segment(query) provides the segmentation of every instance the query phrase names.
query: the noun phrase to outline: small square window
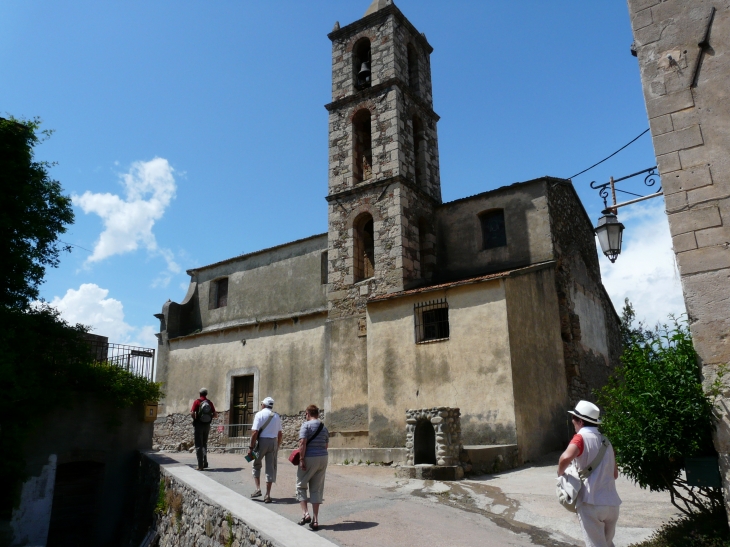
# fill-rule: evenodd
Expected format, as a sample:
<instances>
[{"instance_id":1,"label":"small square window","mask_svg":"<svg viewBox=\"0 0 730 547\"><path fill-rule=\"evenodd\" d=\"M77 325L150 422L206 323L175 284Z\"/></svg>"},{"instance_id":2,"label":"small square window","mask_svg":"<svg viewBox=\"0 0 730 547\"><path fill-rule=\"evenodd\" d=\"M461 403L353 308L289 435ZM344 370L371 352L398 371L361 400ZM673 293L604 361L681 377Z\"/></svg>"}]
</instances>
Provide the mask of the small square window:
<instances>
[{"instance_id":1,"label":"small square window","mask_svg":"<svg viewBox=\"0 0 730 547\"><path fill-rule=\"evenodd\" d=\"M214 309L228 306L227 305L228 289L228 278L222 278L210 282L209 301L209 309Z\"/></svg>"},{"instance_id":2,"label":"small square window","mask_svg":"<svg viewBox=\"0 0 730 547\"><path fill-rule=\"evenodd\" d=\"M442 299L414 305L415 323L415 333L416 343L421 343L439 340L446 340L450 337L448 311L448 304L445 299Z\"/></svg>"},{"instance_id":3,"label":"small square window","mask_svg":"<svg viewBox=\"0 0 730 547\"><path fill-rule=\"evenodd\" d=\"M504 215L504 209L498 209L482 213L479 215L482 233L482 249L490 249L507 245Z\"/></svg>"}]
</instances>

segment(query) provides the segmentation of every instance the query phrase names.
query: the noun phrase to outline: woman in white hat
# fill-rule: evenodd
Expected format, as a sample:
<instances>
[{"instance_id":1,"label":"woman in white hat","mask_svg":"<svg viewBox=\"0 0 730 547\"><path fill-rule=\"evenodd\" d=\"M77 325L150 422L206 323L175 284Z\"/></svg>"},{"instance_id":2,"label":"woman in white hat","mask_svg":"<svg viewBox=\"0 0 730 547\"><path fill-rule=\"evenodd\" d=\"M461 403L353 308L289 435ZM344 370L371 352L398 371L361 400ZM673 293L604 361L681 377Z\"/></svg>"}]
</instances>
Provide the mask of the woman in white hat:
<instances>
[{"instance_id":1,"label":"woman in white hat","mask_svg":"<svg viewBox=\"0 0 730 547\"><path fill-rule=\"evenodd\" d=\"M585 479L578 495L576 507L585 542L587 547L614 547L613 539L619 514L620 499L616 491L615 480L619 476L613 448L596 428L600 423L600 410L596 405L584 400L578 402L574 410L568 411L572 416L572 422L576 433L559 459L558 476L562 476L572 462L579 472L594 467L589 476ZM600 453L603 439L608 443L599 464L595 465L596 458Z\"/></svg>"}]
</instances>

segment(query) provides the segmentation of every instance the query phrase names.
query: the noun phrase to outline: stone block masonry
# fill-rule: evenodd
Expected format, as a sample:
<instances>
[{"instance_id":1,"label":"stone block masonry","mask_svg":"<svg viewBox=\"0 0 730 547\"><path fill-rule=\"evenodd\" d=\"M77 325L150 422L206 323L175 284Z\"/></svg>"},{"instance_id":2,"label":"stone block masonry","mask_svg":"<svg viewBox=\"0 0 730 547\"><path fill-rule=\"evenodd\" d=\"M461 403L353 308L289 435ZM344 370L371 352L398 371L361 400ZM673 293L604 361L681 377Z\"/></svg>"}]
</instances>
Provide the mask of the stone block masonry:
<instances>
[{"instance_id":1,"label":"stone block masonry","mask_svg":"<svg viewBox=\"0 0 730 547\"><path fill-rule=\"evenodd\" d=\"M159 489L156 513L151 532L157 534L160 547L334 547L333 543L271 511L259 504L236 493L189 467L164 463L164 457L150 453L143 456L146 460L142 465L158 468L163 487Z\"/></svg>"},{"instance_id":2,"label":"stone block masonry","mask_svg":"<svg viewBox=\"0 0 730 547\"><path fill-rule=\"evenodd\" d=\"M695 348L699 356L705 381L712 382L719 368L730 363L730 254L730 135L730 104L726 98L730 76L730 0L684 0L628 0L645 101L658 165L666 195L666 208ZM724 410L726 402L716 406L721 415L714 444L720 456L726 506L730 517L730 418ZM706 47L697 46L707 38Z\"/></svg>"}]
</instances>

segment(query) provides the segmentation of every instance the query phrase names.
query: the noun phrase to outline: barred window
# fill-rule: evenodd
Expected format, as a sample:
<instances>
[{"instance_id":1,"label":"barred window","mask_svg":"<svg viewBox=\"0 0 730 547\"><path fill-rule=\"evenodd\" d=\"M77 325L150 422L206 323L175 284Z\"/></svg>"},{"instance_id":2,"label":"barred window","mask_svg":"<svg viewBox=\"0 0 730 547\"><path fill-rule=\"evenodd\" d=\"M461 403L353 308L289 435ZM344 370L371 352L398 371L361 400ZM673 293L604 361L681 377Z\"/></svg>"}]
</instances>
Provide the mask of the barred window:
<instances>
[{"instance_id":1,"label":"barred window","mask_svg":"<svg viewBox=\"0 0 730 547\"><path fill-rule=\"evenodd\" d=\"M421 343L448 339L450 334L449 330L448 305L446 299L440 299L414 305L415 325L415 333L416 343Z\"/></svg>"}]
</instances>

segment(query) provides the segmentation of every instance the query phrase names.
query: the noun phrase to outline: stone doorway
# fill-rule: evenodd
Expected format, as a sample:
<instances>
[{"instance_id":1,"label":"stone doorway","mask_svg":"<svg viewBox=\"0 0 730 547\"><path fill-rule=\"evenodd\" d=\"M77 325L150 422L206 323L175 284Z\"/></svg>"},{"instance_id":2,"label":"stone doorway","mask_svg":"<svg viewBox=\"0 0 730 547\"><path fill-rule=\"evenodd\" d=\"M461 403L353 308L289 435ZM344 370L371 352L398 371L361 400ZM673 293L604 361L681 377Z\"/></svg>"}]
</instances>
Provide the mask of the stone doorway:
<instances>
[{"instance_id":1,"label":"stone doorway","mask_svg":"<svg viewBox=\"0 0 730 547\"><path fill-rule=\"evenodd\" d=\"M436 437L434 428L430 421L431 420L421 419L416 422L414 431L413 450L413 461L415 465L422 464L430 464L437 465L436 452Z\"/></svg>"}]
</instances>

